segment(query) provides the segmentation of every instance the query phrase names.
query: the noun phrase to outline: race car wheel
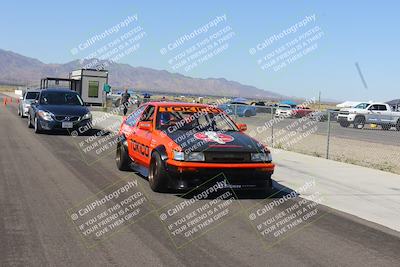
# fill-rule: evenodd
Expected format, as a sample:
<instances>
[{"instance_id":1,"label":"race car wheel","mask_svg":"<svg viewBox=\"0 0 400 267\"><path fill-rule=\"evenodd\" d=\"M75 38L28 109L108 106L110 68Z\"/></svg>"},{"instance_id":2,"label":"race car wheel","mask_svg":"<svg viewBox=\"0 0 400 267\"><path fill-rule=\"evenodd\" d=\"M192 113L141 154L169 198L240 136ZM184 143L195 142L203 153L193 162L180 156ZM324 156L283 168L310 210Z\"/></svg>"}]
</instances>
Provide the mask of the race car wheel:
<instances>
[{"instance_id":1,"label":"race car wheel","mask_svg":"<svg viewBox=\"0 0 400 267\"><path fill-rule=\"evenodd\" d=\"M349 122L345 121L340 121L339 125L340 123L340 127L341 126L345 128L346 128L351 124Z\"/></svg>"},{"instance_id":2,"label":"race car wheel","mask_svg":"<svg viewBox=\"0 0 400 267\"><path fill-rule=\"evenodd\" d=\"M28 114L28 118L27 122L28 128L33 128L31 121L31 116L32 115Z\"/></svg>"},{"instance_id":3,"label":"race car wheel","mask_svg":"<svg viewBox=\"0 0 400 267\"><path fill-rule=\"evenodd\" d=\"M130 165L132 162L128 154L128 152L126 148L123 144L119 143L118 142L116 153L116 158L115 158L118 169L122 171L126 171L130 170Z\"/></svg>"},{"instance_id":4,"label":"race car wheel","mask_svg":"<svg viewBox=\"0 0 400 267\"><path fill-rule=\"evenodd\" d=\"M361 116L357 117L356 117L354 121L354 128L359 129L363 129L365 124L365 118Z\"/></svg>"},{"instance_id":5,"label":"race car wheel","mask_svg":"<svg viewBox=\"0 0 400 267\"><path fill-rule=\"evenodd\" d=\"M245 117L250 117L251 115L251 111L250 110L246 110L244 114Z\"/></svg>"},{"instance_id":6,"label":"race car wheel","mask_svg":"<svg viewBox=\"0 0 400 267\"><path fill-rule=\"evenodd\" d=\"M150 165L149 174L148 178L151 189L156 192L165 192L167 188L168 180L169 175L165 169L165 167L160 155L157 151L152 154Z\"/></svg>"},{"instance_id":7,"label":"race car wheel","mask_svg":"<svg viewBox=\"0 0 400 267\"><path fill-rule=\"evenodd\" d=\"M37 117L35 117L34 122L34 132L38 134L41 133L42 133L42 129L39 122L38 121Z\"/></svg>"}]
</instances>

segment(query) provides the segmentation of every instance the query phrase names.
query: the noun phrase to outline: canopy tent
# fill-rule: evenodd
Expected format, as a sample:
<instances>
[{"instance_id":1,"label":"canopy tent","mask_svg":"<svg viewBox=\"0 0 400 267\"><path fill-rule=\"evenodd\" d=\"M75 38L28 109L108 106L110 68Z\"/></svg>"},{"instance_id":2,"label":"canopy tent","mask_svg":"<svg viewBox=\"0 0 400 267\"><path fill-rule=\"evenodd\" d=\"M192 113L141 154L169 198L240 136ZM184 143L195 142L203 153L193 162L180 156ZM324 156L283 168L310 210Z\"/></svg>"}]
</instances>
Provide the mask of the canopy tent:
<instances>
[{"instance_id":1,"label":"canopy tent","mask_svg":"<svg viewBox=\"0 0 400 267\"><path fill-rule=\"evenodd\" d=\"M386 102L388 105L395 106L399 106L400 104L400 99L397 99L393 100Z\"/></svg>"},{"instance_id":2,"label":"canopy tent","mask_svg":"<svg viewBox=\"0 0 400 267\"><path fill-rule=\"evenodd\" d=\"M235 98L231 101L234 102L244 103L248 101L246 98L238 97L239 98Z\"/></svg>"},{"instance_id":3,"label":"canopy tent","mask_svg":"<svg viewBox=\"0 0 400 267\"><path fill-rule=\"evenodd\" d=\"M365 103L371 103L372 101L346 101L342 103L336 105L337 108L352 108L358 105L358 104Z\"/></svg>"},{"instance_id":4,"label":"canopy tent","mask_svg":"<svg viewBox=\"0 0 400 267\"><path fill-rule=\"evenodd\" d=\"M298 104L293 101L289 100L285 100L285 101L280 102L280 104L289 105L293 107L298 106L296 105Z\"/></svg>"}]
</instances>

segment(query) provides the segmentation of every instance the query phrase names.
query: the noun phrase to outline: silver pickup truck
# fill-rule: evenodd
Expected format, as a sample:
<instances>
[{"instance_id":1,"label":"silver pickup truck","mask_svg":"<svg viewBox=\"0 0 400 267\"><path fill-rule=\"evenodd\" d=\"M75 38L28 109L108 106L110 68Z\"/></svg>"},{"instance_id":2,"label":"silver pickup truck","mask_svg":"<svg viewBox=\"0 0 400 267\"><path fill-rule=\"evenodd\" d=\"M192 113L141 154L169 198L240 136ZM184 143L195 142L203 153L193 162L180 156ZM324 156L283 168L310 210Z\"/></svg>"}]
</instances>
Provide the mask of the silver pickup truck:
<instances>
[{"instance_id":1,"label":"silver pickup truck","mask_svg":"<svg viewBox=\"0 0 400 267\"><path fill-rule=\"evenodd\" d=\"M364 103L352 108L347 108L339 110L338 119L338 123L343 127L347 127L353 124L354 128L361 129L363 128L365 124L374 124L379 125L385 130L389 130L393 127L395 127L397 131L400 131L400 112L396 111L393 111L391 107L387 104L383 103Z\"/></svg>"}]
</instances>

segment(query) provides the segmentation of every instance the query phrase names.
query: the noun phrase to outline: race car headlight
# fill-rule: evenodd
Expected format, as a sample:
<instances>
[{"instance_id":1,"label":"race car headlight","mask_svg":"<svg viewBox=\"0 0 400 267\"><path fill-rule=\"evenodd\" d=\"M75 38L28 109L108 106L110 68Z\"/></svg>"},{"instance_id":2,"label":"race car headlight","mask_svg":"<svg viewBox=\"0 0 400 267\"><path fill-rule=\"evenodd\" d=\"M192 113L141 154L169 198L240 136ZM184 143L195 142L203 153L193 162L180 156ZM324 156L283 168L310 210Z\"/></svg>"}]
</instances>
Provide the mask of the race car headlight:
<instances>
[{"instance_id":1,"label":"race car headlight","mask_svg":"<svg viewBox=\"0 0 400 267\"><path fill-rule=\"evenodd\" d=\"M205 157L203 152L190 152L192 153L185 154L185 161L205 161Z\"/></svg>"},{"instance_id":2,"label":"race car headlight","mask_svg":"<svg viewBox=\"0 0 400 267\"><path fill-rule=\"evenodd\" d=\"M173 154L173 159L176 160L180 161L184 161L185 157L184 152L176 151L174 149Z\"/></svg>"},{"instance_id":3,"label":"race car headlight","mask_svg":"<svg viewBox=\"0 0 400 267\"><path fill-rule=\"evenodd\" d=\"M53 115L52 113L40 110L39 109L38 114L42 119L43 119L47 121L53 121Z\"/></svg>"},{"instance_id":4,"label":"race car headlight","mask_svg":"<svg viewBox=\"0 0 400 267\"><path fill-rule=\"evenodd\" d=\"M251 161L258 162L271 162L272 160L272 158L271 153L251 153Z\"/></svg>"},{"instance_id":5,"label":"race car headlight","mask_svg":"<svg viewBox=\"0 0 400 267\"><path fill-rule=\"evenodd\" d=\"M84 120L88 119L92 119L92 114L90 112L86 113L84 116L83 115L81 119Z\"/></svg>"}]
</instances>

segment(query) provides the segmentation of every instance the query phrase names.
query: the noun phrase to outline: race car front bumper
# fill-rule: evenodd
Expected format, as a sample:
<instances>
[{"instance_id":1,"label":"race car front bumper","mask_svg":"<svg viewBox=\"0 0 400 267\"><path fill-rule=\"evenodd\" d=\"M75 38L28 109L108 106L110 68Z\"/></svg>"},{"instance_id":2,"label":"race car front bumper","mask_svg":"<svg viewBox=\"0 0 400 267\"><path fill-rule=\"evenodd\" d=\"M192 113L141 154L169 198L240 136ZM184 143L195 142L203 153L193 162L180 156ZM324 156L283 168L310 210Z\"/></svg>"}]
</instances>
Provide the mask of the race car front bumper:
<instances>
[{"instance_id":1,"label":"race car front bumper","mask_svg":"<svg viewBox=\"0 0 400 267\"><path fill-rule=\"evenodd\" d=\"M258 189L264 189L271 186L271 178L276 164L270 163L218 163L186 162L172 160L171 158L166 161L166 167L170 175L170 188L178 190L186 190L195 188L210 180L217 182L221 182L226 179L227 187L234 189L241 189L245 190Z\"/></svg>"}]
</instances>

